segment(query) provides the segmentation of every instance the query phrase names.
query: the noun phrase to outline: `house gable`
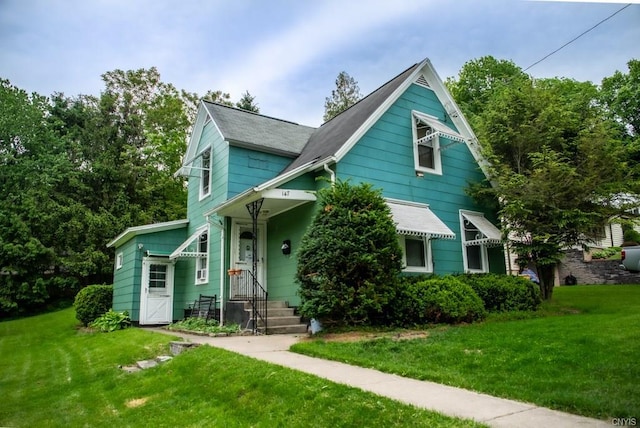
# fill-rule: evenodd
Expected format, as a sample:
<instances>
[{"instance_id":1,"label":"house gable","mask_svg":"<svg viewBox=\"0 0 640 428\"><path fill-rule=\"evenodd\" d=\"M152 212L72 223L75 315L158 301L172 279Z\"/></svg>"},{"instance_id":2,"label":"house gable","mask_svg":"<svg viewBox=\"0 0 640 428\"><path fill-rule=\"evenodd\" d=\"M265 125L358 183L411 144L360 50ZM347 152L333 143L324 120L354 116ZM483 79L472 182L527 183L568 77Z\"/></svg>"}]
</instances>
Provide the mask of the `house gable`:
<instances>
[{"instance_id":1,"label":"house gable","mask_svg":"<svg viewBox=\"0 0 640 428\"><path fill-rule=\"evenodd\" d=\"M464 130L459 128L436 93L424 85L412 82L382 113L378 118L342 155L336 154L336 173L339 178L356 182L366 182L383 190L383 195L388 198L425 204L452 230L460 230L460 210L484 211L465 191L469 182L482 182L485 178L471 145L463 143ZM415 164L413 122L416 112L428 116L441 130L450 130L440 139L441 145L437 151L441 167L439 173L424 173L417 170ZM461 237L457 236L454 240L434 240L431 247L438 260L434 267L434 273L461 272L465 270L460 256L462 246Z\"/></svg>"}]
</instances>

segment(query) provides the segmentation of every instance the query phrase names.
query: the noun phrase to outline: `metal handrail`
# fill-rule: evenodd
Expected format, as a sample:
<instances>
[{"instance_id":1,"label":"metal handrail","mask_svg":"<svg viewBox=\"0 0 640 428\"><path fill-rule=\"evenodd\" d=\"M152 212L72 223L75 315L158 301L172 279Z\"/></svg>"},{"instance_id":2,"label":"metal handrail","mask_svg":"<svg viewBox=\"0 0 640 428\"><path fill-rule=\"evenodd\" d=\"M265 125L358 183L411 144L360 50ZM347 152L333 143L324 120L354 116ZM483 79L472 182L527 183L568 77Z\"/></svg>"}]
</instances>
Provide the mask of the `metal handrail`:
<instances>
[{"instance_id":1,"label":"metal handrail","mask_svg":"<svg viewBox=\"0 0 640 428\"><path fill-rule=\"evenodd\" d=\"M268 293L262 286L250 270L239 270L231 276L231 282L232 290L231 294L232 298L242 300L248 301L251 305L252 314L245 328L248 329L250 324L253 334L260 334L259 328L263 327L266 334L267 329Z\"/></svg>"}]
</instances>

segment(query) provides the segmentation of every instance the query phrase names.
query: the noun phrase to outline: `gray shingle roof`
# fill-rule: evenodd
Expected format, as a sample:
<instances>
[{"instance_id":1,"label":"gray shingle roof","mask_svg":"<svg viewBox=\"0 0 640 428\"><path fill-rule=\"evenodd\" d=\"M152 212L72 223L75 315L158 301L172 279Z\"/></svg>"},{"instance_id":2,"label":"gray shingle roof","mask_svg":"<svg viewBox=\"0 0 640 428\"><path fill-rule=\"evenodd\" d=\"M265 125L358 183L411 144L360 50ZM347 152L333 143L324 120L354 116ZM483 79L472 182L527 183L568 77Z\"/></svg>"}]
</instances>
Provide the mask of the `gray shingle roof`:
<instances>
[{"instance_id":1,"label":"gray shingle roof","mask_svg":"<svg viewBox=\"0 0 640 428\"><path fill-rule=\"evenodd\" d=\"M355 104L314 131L301 153L282 173L285 173L314 160L321 160L334 155L363 124L391 95L410 75L419 64L415 64Z\"/></svg>"},{"instance_id":2,"label":"gray shingle roof","mask_svg":"<svg viewBox=\"0 0 640 428\"><path fill-rule=\"evenodd\" d=\"M233 144L249 147L257 147L278 153L294 156L299 155L315 129L311 127L300 125L295 123L258 114L215 103L204 101L205 106L215 122L223 136L223 138Z\"/></svg>"}]
</instances>

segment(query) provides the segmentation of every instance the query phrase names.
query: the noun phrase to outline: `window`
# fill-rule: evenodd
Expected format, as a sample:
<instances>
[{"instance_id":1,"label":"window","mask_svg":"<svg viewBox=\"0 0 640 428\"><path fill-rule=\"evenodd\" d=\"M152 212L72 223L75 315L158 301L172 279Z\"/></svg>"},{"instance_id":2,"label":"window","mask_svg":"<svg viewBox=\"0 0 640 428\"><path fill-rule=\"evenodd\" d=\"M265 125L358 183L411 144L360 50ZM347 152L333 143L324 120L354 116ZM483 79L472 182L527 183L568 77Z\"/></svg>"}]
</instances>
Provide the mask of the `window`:
<instances>
[{"instance_id":1,"label":"window","mask_svg":"<svg viewBox=\"0 0 640 428\"><path fill-rule=\"evenodd\" d=\"M124 257L122 252L121 252L116 255L116 269L120 269L123 267L123 263Z\"/></svg>"},{"instance_id":2,"label":"window","mask_svg":"<svg viewBox=\"0 0 640 428\"><path fill-rule=\"evenodd\" d=\"M200 284L207 283L208 279L208 232L205 232L200 235L198 239L197 247L196 270L196 284Z\"/></svg>"},{"instance_id":3,"label":"window","mask_svg":"<svg viewBox=\"0 0 640 428\"><path fill-rule=\"evenodd\" d=\"M500 230L485 218L483 213L463 210L460 210L460 217L462 237L464 268L466 272L476 273L489 272L488 252L487 247L494 246L502 245L501 233Z\"/></svg>"},{"instance_id":4,"label":"window","mask_svg":"<svg viewBox=\"0 0 640 428\"><path fill-rule=\"evenodd\" d=\"M437 174L441 174L440 150L439 149L439 132L429 123L437 120L436 118L414 112L412 117L413 125L413 140L415 167L416 171Z\"/></svg>"},{"instance_id":5,"label":"window","mask_svg":"<svg viewBox=\"0 0 640 428\"><path fill-rule=\"evenodd\" d=\"M200 193L200 199L204 198L210 194L211 180L211 150L210 148L202 153L201 159L201 170Z\"/></svg>"},{"instance_id":6,"label":"window","mask_svg":"<svg viewBox=\"0 0 640 428\"><path fill-rule=\"evenodd\" d=\"M418 236L400 235L400 245L403 250L403 263L405 272L432 272L432 267L430 257L430 240L424 237Z\"/></svg>"},{"instance_id":7,"label":"window","mask_svg":"<svg viewBox=\"0 0 640 428\"><path fill-rule=\"evenodd\" d=\"M150 293L156 292L160 293L164 293L166 289L167 283L167 264L151 264L149 268L149 281L148 285Z\"/></svg>"}]
</instances>

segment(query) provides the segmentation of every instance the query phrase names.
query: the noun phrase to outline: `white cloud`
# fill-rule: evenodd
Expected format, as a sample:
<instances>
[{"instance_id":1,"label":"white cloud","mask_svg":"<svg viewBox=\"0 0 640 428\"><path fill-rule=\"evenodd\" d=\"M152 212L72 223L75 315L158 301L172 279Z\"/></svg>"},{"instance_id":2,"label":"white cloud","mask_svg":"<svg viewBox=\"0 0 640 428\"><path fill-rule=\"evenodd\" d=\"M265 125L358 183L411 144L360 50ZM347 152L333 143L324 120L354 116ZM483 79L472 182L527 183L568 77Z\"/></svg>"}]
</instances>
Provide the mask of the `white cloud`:
<instances>
[{"instance_id":1,"label":"white cloud","mask_svg":"<svg viewBox=\"0 0 640 428\"><path fill-rule=\"evenodd\" d=\"M315 9L302 11L289 26L261 41L257 41L248 51L237 57L233 63L223 65L222 76L218 82L227 91L234 93L241 93L249 84L258 91L288 77L304 68L309 63L334 51L345 50L365 41L370 32L388 23L409 15L415 11L415 4L406 1L396 2L381 1L369 2L347 2L328 1L312 3Z\"/></svg>"}]
</instances>

